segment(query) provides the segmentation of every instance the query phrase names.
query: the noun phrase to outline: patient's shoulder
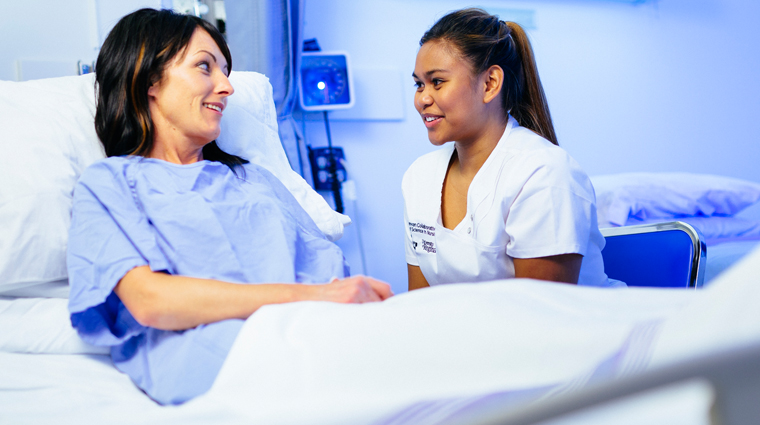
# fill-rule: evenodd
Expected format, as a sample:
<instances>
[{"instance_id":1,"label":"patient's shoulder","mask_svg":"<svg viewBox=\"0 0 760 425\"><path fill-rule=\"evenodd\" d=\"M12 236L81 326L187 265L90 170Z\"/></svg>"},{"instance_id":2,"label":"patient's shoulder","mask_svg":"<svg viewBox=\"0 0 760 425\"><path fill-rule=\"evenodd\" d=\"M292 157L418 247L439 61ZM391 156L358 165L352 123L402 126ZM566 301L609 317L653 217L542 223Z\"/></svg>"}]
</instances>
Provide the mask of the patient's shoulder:
<instances>
[{"instance_id":1,"label":"patient's shoulder","mask_svg":"<svg viewBox=\"0 0 760 425\"><path fill-rule=\"evenodd\" d=\"M85 175L102 173L115 172L118 170L122 170L130 164L141 157L129 156L114 156L112 157L103 158L94 162L86 168L82 174L83 178Z\"/></svg>"},{"instance_id":2,"label":"patient's shoulder","mask_svg":"<svg viewBox=\"0 0 760 425\"><path fill-rule=\"evenodd\" d=\"M90 193L97 194L107 192L124 192L128 187L126 175L129 164L135 160L130 157L109 157L97 161L93 163L84 170L78 180L74 190L74 195L76 198L78 191L80 194L85 190Z\"/></svg>"}]
</instances>

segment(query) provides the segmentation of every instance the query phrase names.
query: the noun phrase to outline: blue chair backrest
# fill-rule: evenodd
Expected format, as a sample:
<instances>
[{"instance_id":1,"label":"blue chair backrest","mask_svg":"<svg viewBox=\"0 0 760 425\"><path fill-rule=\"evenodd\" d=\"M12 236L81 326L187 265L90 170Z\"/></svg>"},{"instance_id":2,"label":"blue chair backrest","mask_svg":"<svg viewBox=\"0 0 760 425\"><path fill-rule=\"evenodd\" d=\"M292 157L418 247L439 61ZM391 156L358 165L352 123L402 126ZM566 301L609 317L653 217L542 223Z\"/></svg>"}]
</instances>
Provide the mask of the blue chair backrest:
<instances>
[{"instance_id":1,"label":"blue chair backrest","mask_svg":"<svg viewBox=\"0 0 760 425\"><path fill-rule=\"evenodd\" d=\"M704 262L706 255L706 249L703 239L697 230L687 224L680 222L670 222L660 224L603 229L601 233L605 234L606 244L602 252L605 272L610 278L621 280L629 286L668 287L693 288L701 286L703 278Z\"/></svg>"}]
</instances>

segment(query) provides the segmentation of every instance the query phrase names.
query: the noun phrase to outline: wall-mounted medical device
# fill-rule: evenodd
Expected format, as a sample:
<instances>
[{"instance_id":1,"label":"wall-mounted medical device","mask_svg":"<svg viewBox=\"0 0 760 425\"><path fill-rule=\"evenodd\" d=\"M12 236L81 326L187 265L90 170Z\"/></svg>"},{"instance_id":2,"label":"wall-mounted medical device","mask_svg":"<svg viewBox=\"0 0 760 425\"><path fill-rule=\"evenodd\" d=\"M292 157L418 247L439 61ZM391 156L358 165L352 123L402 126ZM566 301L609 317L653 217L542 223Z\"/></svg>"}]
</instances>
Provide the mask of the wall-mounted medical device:
<instances>
[{"instance_id":1,"label":"wall-mounted medical device","mask_svg":"<svg viewBox=\"0 0 760 425\"><path fill-rule=\"evenodd\" d=\"M341 147L334 147L330 148L323 147L319 148L309 148L308 150L312 171L312 175L315 189L319 191L328 191L332 190L333 184L333 179L336 178L341 184L345 182L346 178L346 171L343 164L344 158L344 154ZM335 167L334 176L330 169L331 165L331 161L334 161ZM332 158L329 157L332 153Z\"/></svg>"},{"instance_id":2,"label":"wall-mounted medical device","mask_svg":"<svg viewBox=\"0 0 760 425\"><path fill-rule=\"evenodd\" d=\"M297 79L299 92L300 106L305 111L323 111L328 145L327 149L319 151L319 155L315 155L316 150L311 150L310 157L312 170L314 171L314 184L316 189L328 187L332 191L335 204L336 211L343 213L343 203L341 193L341 184L346 178L345 170L339 163L343 158L341 149L338 157L338 148L333 148L330 132L328 113L331 110L350 108L354 103L353 84L348 54L344 52L323 52L319 50L318 44L315 39L306 41L305 45L311 50L302 52L300 72Z\"/></svg>"},{"instance_id":3,"label":"wall-mounted medical device","mask_svg":"<svg viewBox=\"0 0 760 425\"><path fill-rule=\"evenodd\" d=\"M352 107L354 103L353 84L349 57L346 52L323 52L303 52L302 56L299 82L300 104L301 108L306 111L325 111Z\"/></svg>"}]
</instances>

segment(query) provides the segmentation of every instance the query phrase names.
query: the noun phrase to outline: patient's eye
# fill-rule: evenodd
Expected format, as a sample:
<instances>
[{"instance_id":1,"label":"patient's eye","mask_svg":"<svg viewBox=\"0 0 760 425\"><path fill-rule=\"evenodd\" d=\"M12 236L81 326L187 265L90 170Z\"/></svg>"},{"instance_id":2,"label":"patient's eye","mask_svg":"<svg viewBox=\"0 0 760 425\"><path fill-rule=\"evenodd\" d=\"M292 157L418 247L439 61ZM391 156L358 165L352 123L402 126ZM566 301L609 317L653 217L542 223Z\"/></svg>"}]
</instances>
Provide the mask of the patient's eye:
<instances>
[{"instance_id":1,"label":"patient's eye","mask_svg":"<svg viewBox=\"0 0 760 425\"><path fill-rule=\"evenodd\" d=\"M207 72L211 71L210 70L210 63L206 61L202 61L198 63L197 66Z\"/></svg>"}]
</instances>

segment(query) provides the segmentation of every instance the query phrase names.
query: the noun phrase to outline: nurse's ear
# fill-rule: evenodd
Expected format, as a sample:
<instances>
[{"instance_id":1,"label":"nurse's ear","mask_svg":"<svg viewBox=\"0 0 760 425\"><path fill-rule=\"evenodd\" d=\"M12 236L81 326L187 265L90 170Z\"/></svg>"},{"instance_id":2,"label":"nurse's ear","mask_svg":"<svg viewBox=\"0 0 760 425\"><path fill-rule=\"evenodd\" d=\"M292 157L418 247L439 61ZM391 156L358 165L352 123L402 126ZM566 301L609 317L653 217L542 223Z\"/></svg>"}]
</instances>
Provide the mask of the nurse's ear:
<instances>
[{"instance_id":1,"label":"nurse's ear","mask_svg":"<svg viewBox=\"0 0 760 425\"><path fill-rule=\"evenodd\" d=\"M493 100L499 97L504 81L504 71L499 65L493 65L481 74L482 86L484 90L483 95L483 99L484 103L489 103Z\"/></svg>"}]
</instances>

